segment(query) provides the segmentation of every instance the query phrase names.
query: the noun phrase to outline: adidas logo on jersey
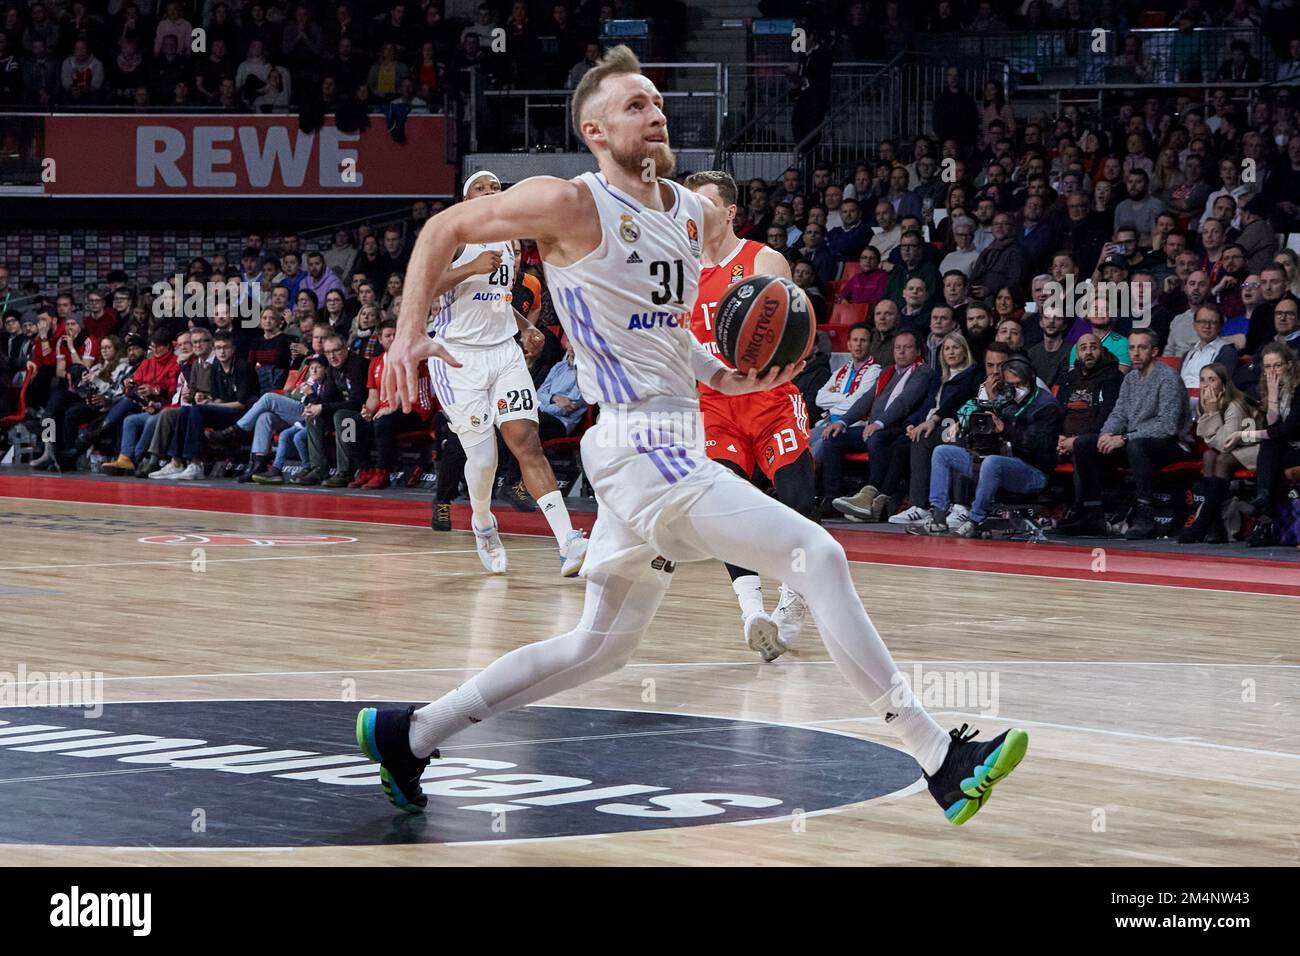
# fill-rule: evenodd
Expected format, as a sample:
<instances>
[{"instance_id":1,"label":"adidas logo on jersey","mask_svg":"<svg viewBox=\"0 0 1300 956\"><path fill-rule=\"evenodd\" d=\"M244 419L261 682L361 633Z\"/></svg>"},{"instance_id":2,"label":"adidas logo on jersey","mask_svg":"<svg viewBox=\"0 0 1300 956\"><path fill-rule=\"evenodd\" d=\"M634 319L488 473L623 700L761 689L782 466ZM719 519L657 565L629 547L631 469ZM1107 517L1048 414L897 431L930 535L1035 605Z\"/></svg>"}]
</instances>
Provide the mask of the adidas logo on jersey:
<instances>
[{"instance_id":1,"label":"adidas logo on jersey","mask_svg":"<svg viewBox=\"0 0 1300 956\"><path fill-rule=\"evenodd\" d=\"M633 251L626 260L626 264L640 264L643 260L639 256L637 252Z\"/></svg>"}]
</instances>

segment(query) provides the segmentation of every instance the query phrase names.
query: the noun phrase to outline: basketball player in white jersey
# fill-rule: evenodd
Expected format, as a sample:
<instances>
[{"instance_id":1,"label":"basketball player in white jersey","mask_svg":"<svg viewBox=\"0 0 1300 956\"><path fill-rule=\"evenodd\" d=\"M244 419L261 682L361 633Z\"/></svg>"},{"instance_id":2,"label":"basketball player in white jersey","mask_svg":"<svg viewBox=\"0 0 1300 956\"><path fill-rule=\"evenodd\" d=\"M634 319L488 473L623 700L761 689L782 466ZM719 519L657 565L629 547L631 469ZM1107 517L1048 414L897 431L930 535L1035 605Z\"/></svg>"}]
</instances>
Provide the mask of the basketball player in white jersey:
<instances>
[{"instance_id":1,"label":"basketball player in white jersey","mask_svg":"<svg viewBox=\"0 0 1300 956\"><path fill-rule=\"evenodd\" d=\"M488 243L464 242L456 248L449 268L439 278L444 291L434 308L429 331L459 360L453 364L436 355L428 358L432 385L466 456L464 475L471 499L472 527L480 560L489 572L504 573L509 565L490 506L498 462L496 428L520 463L525 488L537 501L560 546L562 576L573 577L580 572L588 546L581 530L573 530L564 500L540 442L535 389L522 352L513 337L519 332L525 343L543 335L510 304L517 262L514 241L508 240ZM501 192L500 180L492 172L480 171L467 178L463 192L466 203Z\"/></svg>"},{"instance_id":2,"label":"basketball player in white jersey","mask_svg":"<svg viewBox=\"0 0 1300 956\"><path fill-rule=\"evenodd\" d=\"M440 213L422 229L412 258L398 333L386 369L383 392L405 408L415 399L419 362L447 350L424 335L424 308L441 290L437 283L459 243L503 241L526 232L535 235L552 296L575 353L583 397L602 406L601 416L581 441L584 466L600 506L583 573L588 582L581 622L561 636L516 648L443 697L420 709L362 709L355 730L364 753L380 763L380 776L390 801L410 813L428 804L419 782L440 742L484 720L610 673L627 663L651 623L678 561L718 558L787 582L805 597L835 664L919 763L947 819L962 824L984 804L990 789L1020 762L1029 741L1023 730L1011 729L991 741L974 742L965 725L946 734L915 698L860 603L843 549L826 531L705 456L696 386L698 380L725 394L746 394L792 380L800 366L771 370L763 377L726 368L683 325L696 297L703 223L720 212L668 178L674 165L660 95L627 47L614 47L579 83L571 102L574 123L601 169L570 180L534 177L503 193Z\"/></svg>"}]
</instances>

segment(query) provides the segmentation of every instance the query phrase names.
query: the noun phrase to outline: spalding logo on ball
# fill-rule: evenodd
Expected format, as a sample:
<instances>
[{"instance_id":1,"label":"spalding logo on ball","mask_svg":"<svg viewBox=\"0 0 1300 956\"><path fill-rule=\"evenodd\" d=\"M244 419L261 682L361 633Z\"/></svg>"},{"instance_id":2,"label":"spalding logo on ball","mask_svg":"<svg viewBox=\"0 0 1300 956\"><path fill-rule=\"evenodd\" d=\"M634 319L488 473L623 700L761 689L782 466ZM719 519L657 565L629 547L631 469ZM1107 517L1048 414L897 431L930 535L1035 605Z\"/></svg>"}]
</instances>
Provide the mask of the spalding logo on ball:
<instances>
[{"instance_id":1,"label":"spalding logo on ball","mask_svg":"<svg viewBox=\"0 0 1300 956\"><path fill-rule=\"evenodd\" d=\"M715 322L715 339L721 353L735 368L744 373L756 368L761 376L771 368L797 363L811 352L815 340L816 328L814 314L806 294L792 281L783 277L760 275L748 278L732 286L720 300Z\"/></svg>"}]
</instances>

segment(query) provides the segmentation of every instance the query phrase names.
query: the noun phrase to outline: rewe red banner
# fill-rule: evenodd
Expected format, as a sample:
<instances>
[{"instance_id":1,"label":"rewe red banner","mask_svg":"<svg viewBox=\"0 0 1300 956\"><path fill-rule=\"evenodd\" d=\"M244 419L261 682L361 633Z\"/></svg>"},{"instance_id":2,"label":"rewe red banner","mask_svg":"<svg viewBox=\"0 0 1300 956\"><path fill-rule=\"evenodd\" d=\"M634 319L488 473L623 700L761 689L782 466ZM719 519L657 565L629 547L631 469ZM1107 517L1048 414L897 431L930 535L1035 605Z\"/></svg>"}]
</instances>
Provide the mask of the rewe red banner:
<instances>
[{"instance_id":1,"label":"rewe red banner","mask_svg":"<svg viewBox=\"0 0 1300 956\"><path fill-rule=\"evenodd\" d=\"M299 130L297 116L164 114L119 116L56 113L46 120L46 159L53 159L45 185L46 195L90 197L156 196L234 198L372 196L408 197L450 195L454 188L454 169L446 160L445 117L428 115L407 117L405 145L394 142L382 117L371 117L372 126L359 133L345 133L332 126L332 119L312 135Z\"/></svg>"}]
</instances>

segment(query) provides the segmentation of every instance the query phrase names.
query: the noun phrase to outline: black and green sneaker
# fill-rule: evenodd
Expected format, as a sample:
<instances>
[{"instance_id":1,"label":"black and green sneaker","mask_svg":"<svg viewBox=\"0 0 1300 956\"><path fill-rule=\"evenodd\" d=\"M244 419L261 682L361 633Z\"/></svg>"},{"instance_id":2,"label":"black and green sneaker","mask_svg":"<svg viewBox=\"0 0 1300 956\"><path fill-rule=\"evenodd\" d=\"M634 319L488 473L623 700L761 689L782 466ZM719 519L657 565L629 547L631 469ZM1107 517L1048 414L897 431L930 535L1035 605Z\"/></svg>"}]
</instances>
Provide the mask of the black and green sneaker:
<instances>
[{"instance_id":1,"label":"black and green sneaker","mask_svg":"<svg viewBox=\"0 0 1300 956\"><path fill-rule=\"evenodd\" d=\"M1011 773L1024 757L1028 744L1028 734L1014 727L988 742L972 743L979 730L968 732L968 725L963 724L961 728L950 731L951 743L942 765L934 775L925 775L931 793L944 811L946 818L955 825L961 825L971 818L986 802L994 785Z\"/></svg>"},{"instance_id":2,"label":"black and green sneaker","mask_svg":"<svg viewBox=\"0 0 1300 956\"><path fill-rule=\"evenodd\" d=\"M391 803L408 813L421 813L427 804L427 798L420 786L421 775L432 759L440 757L437 749L427 758L418 758L410 751L409 732L411 717L416 708L412 705L404 709L394 708L383 709L365 708L358 713L356 724L356 738L361 749L368 758L379 763L383 789Z\"/></svg>"}]
</instances>

